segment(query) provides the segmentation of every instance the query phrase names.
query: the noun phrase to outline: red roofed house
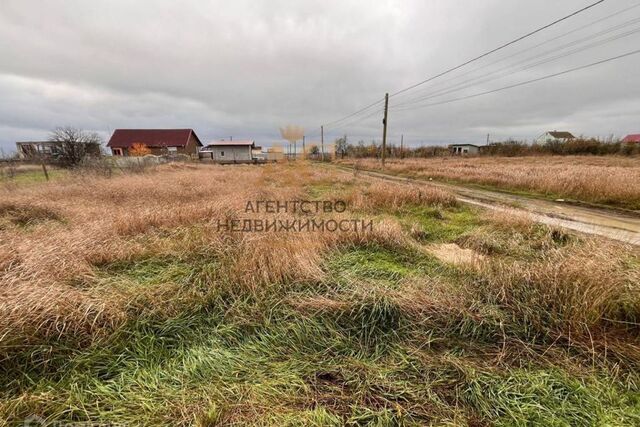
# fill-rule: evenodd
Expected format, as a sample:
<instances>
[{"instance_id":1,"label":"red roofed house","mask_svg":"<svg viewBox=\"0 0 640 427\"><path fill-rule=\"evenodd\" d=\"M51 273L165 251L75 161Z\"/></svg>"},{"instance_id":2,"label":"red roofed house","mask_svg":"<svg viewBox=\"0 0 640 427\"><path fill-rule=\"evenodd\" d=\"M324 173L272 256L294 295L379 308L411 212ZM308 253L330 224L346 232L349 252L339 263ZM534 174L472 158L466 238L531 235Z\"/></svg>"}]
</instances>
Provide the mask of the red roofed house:
<instances>
[{"instance_id":1,"label":"red roofed house","mask_svg":"<svg viewBox=\"0 0 640 427\"><path fill-rule=\"evenodd\" d=\"M200 140L192 129L116 129L110 139L107 145L114 156L128 156L130 148L135 144L143 144L150 149L152 154L157 155L175 154L196 155L202 145Z\"/></svg>"},{"instance_id":2,"label":"red roofed house","mask_svg":"<svg viewBox=\"0 0 640 427\"><path fill-rule=\"evenodd\" d=\"M630 134L632 135L628 135L621 141L624 143L640 143L640 134Z\"/></svg>"}]
</instances>

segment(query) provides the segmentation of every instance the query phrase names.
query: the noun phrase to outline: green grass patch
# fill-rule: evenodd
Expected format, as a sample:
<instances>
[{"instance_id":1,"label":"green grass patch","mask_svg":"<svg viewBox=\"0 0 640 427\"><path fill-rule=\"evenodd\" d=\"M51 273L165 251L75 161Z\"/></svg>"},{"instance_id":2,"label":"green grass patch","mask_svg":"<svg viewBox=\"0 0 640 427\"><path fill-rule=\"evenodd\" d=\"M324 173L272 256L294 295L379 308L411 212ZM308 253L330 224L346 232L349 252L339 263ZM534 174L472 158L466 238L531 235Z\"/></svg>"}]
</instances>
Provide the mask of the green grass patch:
<instances>
[{"instance_id":1,"label":"green grass patch","mask_svg":"<svg viewBox=\"0 0 640 427\"><path fill-rule=\"evenodd\" d=\"M11 177L6 175L0 174L0 183L20 185L38 184L48 182L42 170L31 170L29 171L20 171ZM49 180L55 180L67 176L68 172L64 170L48 168Z\"/></svg>"},{"instance_id":2,"label":"green grass patch","mask_svg":"<svg viewBox=\"0 0 640 427\"><path fill-rule=\"evenodd\" d=\"M324 199L333 200L339 199L341 195L346 193L350 189L354 187L354 182L349 182L341 181L337 182L331 181L323 181L310 184L306 186L307 193L312 200Z\"/></svg>"},{"instance_id":3,"label":"green grass patch","mask_svg":"<svg viewBox=\"0 0 640 427\"><path fill-rule=\"evenodd\" d=\"M176 283L186 283L193 276L196 269L192 263L174 259L150 258L140 260L115 262L98 268L99 276L103 279L111 281L124 281L141 286L151 286L158 285L169 282Z\"/></svg>"},{"instance_id":4,"label":"green grass patch","mask_svg":"<svg viewBox=\"0 0 640 427\"><path fill-rule=\"evenodd\" d=\"M413 229L417 224L418 228L413 230L414 237L418 240L424 243L442 243L453 242L466 233L467 233L484 223L479 217L479 213L477 209L469 206L461 206L459 207L444 209L432 207L413 207L408 210L398 217L399 219L407 229Z\"/></svg>"},{"instance_id":5,"label":"green grass patch","mask_svg":"<svg viewBox=\"0 0 640 427\"><path fill-rule=\"evenodd\" d=\"M393 288L397 287L400 281L414 276L438 276L446 273L447 267L438 262L435 258L410 248L403 250L393 250L374 245L363 247L355 248L338 252L328 259L326 267L330 275L330 281L348 288L353 281L363 282L368 281L386 285Z\"/></svg>"},{"instance_id":6,"label":"green grass patch","mask_svg":"<svg viewBox=\"0 0 640 427\"><path fill-rule=\"evenodd\" d=\"M595 377L583 379L574 377L560 371L515 370L503 375L481 375L469 380L462 392L462 398L485 418L493 420L496 426L521 426L534 425L557 426L634 426L640 424L640 392L633 388L625 388L615 381Z\"/></svg>"}]
</instances>

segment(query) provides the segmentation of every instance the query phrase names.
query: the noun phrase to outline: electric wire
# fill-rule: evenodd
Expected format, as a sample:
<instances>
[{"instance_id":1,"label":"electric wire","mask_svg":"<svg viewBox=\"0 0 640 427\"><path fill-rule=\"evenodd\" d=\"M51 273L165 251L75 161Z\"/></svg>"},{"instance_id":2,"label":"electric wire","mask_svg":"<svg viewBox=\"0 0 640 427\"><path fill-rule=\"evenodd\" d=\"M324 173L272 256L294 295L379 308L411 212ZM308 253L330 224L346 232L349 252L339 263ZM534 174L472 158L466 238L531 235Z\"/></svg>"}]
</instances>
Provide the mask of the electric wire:
<instances>
[{"instance_id":1,"label":"electric wire","mask_svg":"<svg viewBox=\"0 0 640 427\"><path fill-rule=\"evenodd\" d=\"M541 32L556 25L572 18L597 6L605 2L607 0L599 0L575 11L552 22L527 33L465 62L419 82L396 92L389 96L392 97L402 94L445 75L449 74L468 65L493 54ZM330 126L351 118L356 116L380 104L384 100L379 100L375 102L339 119L326 123L325 126Z\"/></svg>"},{"instance_id":2,"label":"electric wire","mask_svg":"<svg viewBox=\"0 0 640 427\"><path fill-rule=\"evenodd\" d=\"M416 107L410 108L403 110L398 109L393 111L403 111L428 107L446 104L474 98L507 90L514 88L523 86L549 79L565 75L574 72L590 68L606 63L625 58L640 53L640 49L588 64L544 76L495 89L482 92L461 97L428 104L423 104Z\"/></svg>"}]
</instances>

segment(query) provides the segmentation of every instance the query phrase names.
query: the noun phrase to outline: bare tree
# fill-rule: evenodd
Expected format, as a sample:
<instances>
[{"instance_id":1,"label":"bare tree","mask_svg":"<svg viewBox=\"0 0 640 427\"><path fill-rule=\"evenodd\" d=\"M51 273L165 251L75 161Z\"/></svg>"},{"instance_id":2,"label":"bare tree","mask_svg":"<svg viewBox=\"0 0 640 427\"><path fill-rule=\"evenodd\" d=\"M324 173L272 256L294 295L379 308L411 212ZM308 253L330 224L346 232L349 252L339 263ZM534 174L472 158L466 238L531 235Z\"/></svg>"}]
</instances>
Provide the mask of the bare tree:
<instances>
[{"instance_id":1,"label":"bare tree","mask_svg":"<svg viewBox=\"0 0 640 427\"><path fill-rule=\"evenodd\" d=\"M63 127L54 129L48 140L57 144L55 157L60 166L70 168L76 167L81 164L84 159L91 156L99 156L101 153L101 148L102 138L96 133L85 132L83 130L71 127Z\"/></svg>"},{"instance_id":2,"label":"bare tree","mask_svg":"<svg viewBox=\"0 0 640 427\"><path fill-rule=\"evenodd\" d=\"M344 136L335 140L335 149L336 153L340 154L343 159L347 153L348 149L347 135L344 135Z\"/></svg>"}]
</instances>

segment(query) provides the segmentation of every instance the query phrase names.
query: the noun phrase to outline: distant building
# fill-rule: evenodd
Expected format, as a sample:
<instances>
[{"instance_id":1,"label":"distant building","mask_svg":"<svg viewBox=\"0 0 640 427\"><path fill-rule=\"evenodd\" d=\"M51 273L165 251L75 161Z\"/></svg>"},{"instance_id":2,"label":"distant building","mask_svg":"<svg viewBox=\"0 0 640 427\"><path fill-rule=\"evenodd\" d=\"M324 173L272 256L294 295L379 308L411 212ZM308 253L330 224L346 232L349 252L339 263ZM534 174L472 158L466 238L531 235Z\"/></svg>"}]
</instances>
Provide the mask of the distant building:
<instances>
[{"instance_id":1,"label":"distant building","mask_svg":"<svg viewBox=\"0 0 640 427\"><path fill-rule=\"evenodd\" d=\"M480 153L480 146L472 144L453 144L449 146L449 150L452 155L476 155Z\"/></svg>"},{"instance_id":2,"label":"distant building","mask_svg":"<svg viewBox=\"0 0 640 427\"><path fill-rule=\"evenodd\" d=\"M196 155L202 144L195 132L191 129L116 129L107 144L114 156L128 156L134 144L141 144L145 146L155 155L169 155L173 154Z\"/></svg>"},{"instance_id":3,"label":"distant building","mask_svg":"<svg viewBox=\"0 0 640 427\"><path fill-rule=\"evenodd\" d=\"M629 134L631 135L627 135L622 141L624 143L640 143L640 134Z\"/></svg>"},{"instance_id":4,"label":"distant building","mask_svg":"<svg viewBox=\"0 0 640 427\"><path fill-rule=\"evenodd\" d=\"M25 141L23 142L16 142L17 153L19 158L25 160L41 159L48 160L53 159L60 152L61 143L49 141Z\"/></svg>"},{"instance_id":5,"label":"distant building","mask_svg":"<svg viewBox=\"0 0 640 427\"><path fill-rule=\"evenodd\" d=\"M535 139L535 143L542 145L549 143L555 142L559 142L563 143L575 139L575 136L569 132L565 131L549 131Z\"/></svg>"},{"instance_id":6,"label":"distant building","mask_svg":"<svg viewBox=\"0 0 640 427\"><path fill-rule=\"evenodd\" d=\"M18 157L23 160L35 160L49 162L54 162L58 160L63 156L64 148L63 142L57 141L24 141L22 142L16 142L16 146ZM97 156L101 155L101 148L99 144L95 143L86 143L85 147L86 153L93 156Z\"/></svg>"},{"instance_id":7,"label":"distant building","mask_svg":"<svg viewBox=\"0 0 640 427\"><path fill-rule=\"evenodd\" d=\"M252 149L252 157L253 159L262 160L262 161L266 160L266 155L263 151L263 147L254 145Z\"/></svg>"},{"instance_id":8,"label":"distant building","mask_svg":"<svg viewBox=\"0 0 640 427\"><path fill-rule=\"evenodd\" d=\"M266 152L264 154L266 160L271 162L276 161L280 161L284 159L285 158L284 151L282 146L278 144L274 144L272 147L266 148Z\"/></svg>"},{"instance_id":9,"label":"distant building","mask_svg":"<svg viewBox=\"0 0 640 427\"><path fill-rule=\"evenodd\" d=\"M200 151L200 157L206 159L211 159L219 163L252 163L256 158L253 153L259 149L252 140L231 140L229 141L216 141L209 144Z\"/></svg>"}]
</instances>

